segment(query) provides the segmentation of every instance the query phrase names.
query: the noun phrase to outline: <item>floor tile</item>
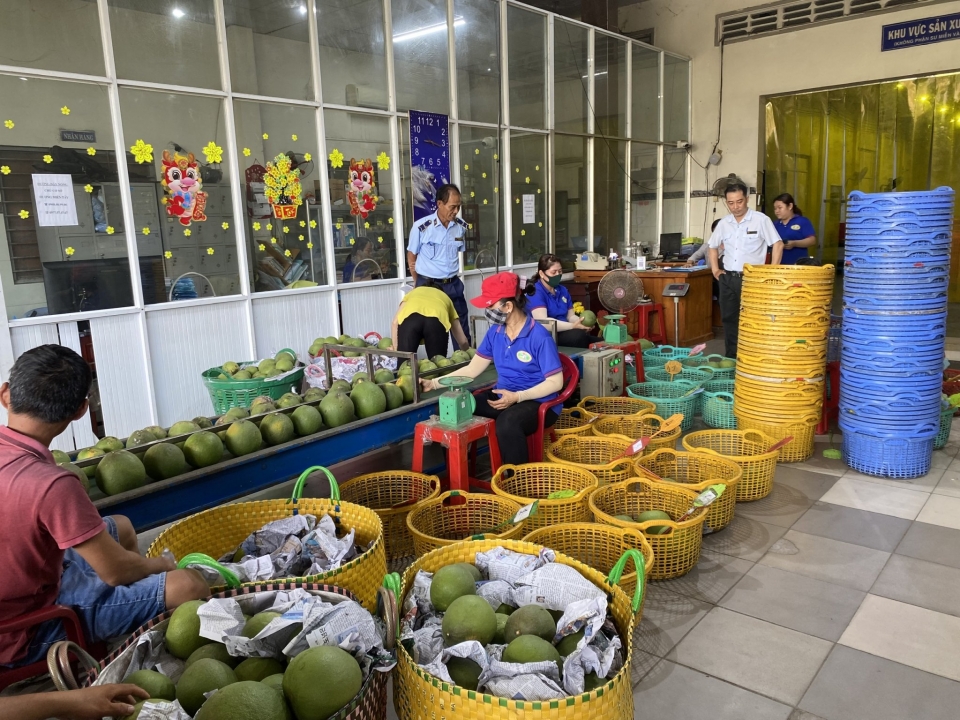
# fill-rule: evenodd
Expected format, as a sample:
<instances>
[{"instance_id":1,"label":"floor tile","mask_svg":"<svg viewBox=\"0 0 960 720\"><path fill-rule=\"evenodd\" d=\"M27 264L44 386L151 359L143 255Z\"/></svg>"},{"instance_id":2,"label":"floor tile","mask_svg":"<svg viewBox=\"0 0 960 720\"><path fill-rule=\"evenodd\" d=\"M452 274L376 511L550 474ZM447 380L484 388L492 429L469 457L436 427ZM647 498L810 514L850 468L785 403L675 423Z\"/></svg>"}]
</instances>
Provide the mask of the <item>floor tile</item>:
<instances>
[{"instance_id":1,"label":"floor tile","mask_svg":"<svg viewBox=\"0 0 960 720\"><path fill-rule=\"evenodd\" d=\"M888 660L839 645L833 650L802 700L799 707L815 716L835 720L903 720L907 718L922 718L926 720L955 720L960 702L960 683L940 677Z\"/></svg>"},{"instance_id":2,"label":"floor tile","mask_svg":"<svg viewBox=\"0 0 960 720\"><path fill-rule=\"evenodd\" d=\"M832 475L838 477L842 476L848 469L847 465L841 460L828 458L823 456L823 451L831 448L840 449L840 440L838 437L835 442L831 443L829 441L821 442L815 442L813 456L802 462L798 463L791 463L790 467L821 473Z\"/></svg>"},{"instance_id":3,"label":"floor tile","mask_svg":"<svg viewBox=\"0 0 960 720\"><path fill-rule=\"evenodd\" d=\"M636 687L639 682L645 677L661 662L661 658L655 655L643 651L635 647L632 654L631 663L631 677L632 687Z\"/></svg>"},{"instance_id":4,"label":"floor tile","mask_svg":"<svg viewBox=\"0 0 960 720\"><path fill-rule=\"evenodd\" d=\"M773 488L768 496L760 500L738 503L735 511L737 515L780 527L789 528L838 478L803 471L793 470L786 471L778 468ZM810 478L823 478L827 482L820 493L819 483ZM806 487L796 487L799 484Z\"/></svg>"},{"instance_id":5,"label":"floor tile","mask_svg":"<svg viewBox=\"0 0 960 720\"><path fill-rule=\"evenodd\" d=\"M896 549L897 554L929 561L956 568L960 568L960 530L919 522L914 522Z\"/></svg>"},{"instance_id":6,"label":"floor tile","mask_svg":"<svg viewBox=\"0 0 960 720\"><path fill-rule=\"evenodd\" d=\"M920 522L937 525L954 529L960 529L960 498L936 494L932 494L920 512L916 519Z\"/></svg>"},{"instance_id":7,"label":"floor tile","mask_svg":"<svg viewBox=\"0 0 960 720\"><path fill-rule=\"evenodd\" d=\"M820 499L825 492L835 483L837 477L823 473L801 469L790 464L781 464L777 466L774 483L789 486L803 495L812 503Z\"/></svg>"},{"instance_id":8,"label":"floor tile","mask_svg":"<svg viewBox=\"0 0 960 720\"><path fill-rule=\"evenodd\" d=\"M911 520L915 519L928 497L927 493L909 489L896 488L863 480L844 477L838 480L829 491L822 496L821 501L843 506Z\"/></svg>"},{"instance_id":9,"label":"floor tile","mask_svg":"<svg viewBox=\"0 0 960 720\"><path fill-rule=\"evenodd\" d=\"M669 655L668 659L791 705L798 702L829 652L832 643L814 637L721 608L714 608Z\"/></svg>"},{"instance_id":10,"label":"floor tile","mask_svg":"<svg viewBox=\"0 0 960 720\"><path fill-rule=\"evenodd\" d=\"M660 584L650 583L647 587L647 595L644 602L642 619L634 632L635 647L643 651L663 658L714 606L704 601L678 594L666 589Z\"/></svg>"},{"instance_id":11,"label":"floor tile","mask_svg":"<svg viewBox=\"0 0 960 720\"><path fill-rule=\"evenodd\" d=\"M738 513L727 527L720 531L703 537L703 547L712 551L751 561L756 561L786 532L786 528L761 522ZM743 507L741 503L737 508Z\"/></svg>"},{"instance_id":12,"label":"floor tile","mask_svg":"<svg viewBox=\"0 0 960 720\"><path fill-rule=\"evenodd\" d=\"M894 488L926 492L931 492L946 471L946 466L932 467L928 473L919 477L906 479L878 477L861 473L850 469L843 477Z\"/></svg>"},{"instance_id":13,"label":"floor tile","mask_svg":"<svg viewBox=\"0 0 960 720\"><path fill-rule=\"evenodd\" d=\"M894 550L910 527L912 521L887 515L869 512L821 501L814 504L794 525L792 529L797 531L889 552Z\"/></svg>"},{"instance_id":14,"label":"floor tile","mask_svg":"<svg viewBox=\"0 0 960 720\"><path fill-rule=\"evenodd\" d=\"M719 606L829 641L835 641L841 636L865 597L865 592L817 580L763 565L757 564L721 601Z\"/></svg>"},{"instance_id":15,"label":"floor tile","mask_svg":"<svg viewBox=\"0 0 960 720\"><path fill-rule=\"evenodd\" d=\"M960 644L960 618L874 595L868 595L838 643L953 680L960 680L960 655L956 652Z\"/></svg>"},{"instance_id":16,"label":"floor tile","mask_svg":"<svg viewBox=\"0 0 960 720\"><path fill-rule=\"evenodd\" d=\"M723 596L752 566L752 562L709 551L703 549L698 564L690 572L679 578L655 583L673 592L713 604L717 603Z\"/></svg>"},{"instance_id":17,"label":"floor tile","mask_svg":"<svg viewBox=\"0 0 960 720\"><path fill-rule=\"evenodd\" d=\"M685 720L741 720L745 718L752 720L787 720L791 711L790 707L696 671L665 660L644 678L635 691L635 717L668 719L681 717Z\"/></svg>"},{"instance_id":18,"label":"floor tile","mask_svg":"<svg viewBox=\"0 0 960 720\"><path fill-rule=\"evenodd\" d=\"M960 569L950 567L900 555L893 555L869 592L873 594L940 612L960 617Z\"/></svg>"},{"instance_id":19,"label":"floor tile","mask_svg":"<svg viewBox=\"0 0 960 720\"><path fill-rule=\"evenodd\" d=\"M790 530L783 536L759 562L768 566L867 592L878 576L889 557L889 553Z\"/></svg>"},{"instance_id":20,"label":"floor tile","mask_svg":"<svg viewBox=\"0 0 960 720\"><path fill-rule=\"evenodd\" d=\"M933 490L934 494L948 495L954 497L960 497L960 461L954 461L947 469L941 477L938 484Z\"/></svg>"}]
</instances>

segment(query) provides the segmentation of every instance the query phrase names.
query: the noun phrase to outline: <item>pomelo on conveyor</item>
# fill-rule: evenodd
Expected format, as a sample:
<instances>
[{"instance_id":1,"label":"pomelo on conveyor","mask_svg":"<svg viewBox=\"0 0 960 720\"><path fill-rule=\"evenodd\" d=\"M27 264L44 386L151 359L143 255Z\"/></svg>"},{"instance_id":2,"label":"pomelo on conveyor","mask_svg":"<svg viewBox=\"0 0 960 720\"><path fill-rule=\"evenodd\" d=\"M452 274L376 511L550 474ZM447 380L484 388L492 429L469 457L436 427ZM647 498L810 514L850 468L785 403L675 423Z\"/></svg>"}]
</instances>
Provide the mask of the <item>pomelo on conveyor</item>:
<instances>
[{"instance_id":1,"label":"pomelo on conveyor","mask_svg":"<svg viewBox=\"0 0 960 720\"><path fill-rule=\"evenodd\" d=\"M318 406L325 425L331 428L339 427L355 420L356 416L354 405L350 397L341 389L336 388L329 391Z\"/></svg>"},{"instance_id":2,"label":"pomelo on conveyor","mask_svg":"<svg viewBox=\"0 0 960 720\"><path fill-rule=\"evenodd\" d=\"M95 447L81 449L77 455L77 461L103 456L105 454L103 450ZM96 475L96 471L97 465L91 465L82 468L82 470L88 479L94 479Z\"/></svg>"},{"instance_id":3,"label":"pomelo on conveyor","mask_svg":"<svg viewBox=\"0 0 960 720\"><path fill-rule=\"evenodd\" d=\"M386 396L379 386L372 382L359 382L353 389L350 394L350 398L354 405L355 409L355 414L360 418L369 418L385 411L387 404Z\"/></svg>"},{"instance_id":4,"label":"pomelo on conveyor","mask_svg":"<svg viewBox=\"0 0 960 720\"><path fill-rule=\"evenodd\" d=\"M379 385L384 394L387 403L386 410L394 410L402 405L404 401L404 397L402 389L392 382L388 382Z\"/></svg>"},{"instance_id":5,"label":"pomelo on conveyor","mask_svg":"<svg viewBox=\"0 0 960 720\"><path fill-rule=\"evenodd\" d=\"M265 443L270 446L278 445L292 440L295 434L295 430L293 422L289 415L280 413L272 413L263 418L260 424L260 432Z\"/></svg>"},{"instance_id":6,"label":"pomelo on conveyor","mask_svg":"<svg viewBox=\"0 0 960 720\"><path fill-rule=\"evenodd\" d=\"M96 472L97 484L106 495L111 496L141 487L146 484L146 471L142 462L137 456L127 450L117 450L109 453L98 463Z\"/></svg>"},{"instance_id":7,"label":"pomelo on conveyor","mask_svg":"<svg viewBox=\"0 0 960 720\"><path fill-rule=\"evenodd\" d=\"M224 445L216 433L204 431L195 433L186 440L183 449L184 455L188 463L196 468L206 467L219 462L223 458Z\"/></svg>"},{"instance_id":8,"label":"pomelo on conveyor","mask_svg":"<svg viewBox=\"0 0 960 720\"><path fill-rule=\"evenodd\" d=\"M111 436L106 436L97 442L94 447L95 447L107 453L124 449L124 445L118 438Z\"/></svg>"},{"instance_id":9,"label":"pomelo on conveyor","mask_svg":"<svg viewBox=\"0 0 960 720\"><path fill-rule=\"evenodd\" d=\"M313 434L322 429L323 425L322 417L319 411L316 407L308 405L302 405L295 410L290 416L293 423L296 434L301 437Z\"/></svg>"},{"instance_id":10,"label":"pomelo on conveyor","mask_svg":"<svg viewBox=\"0 0 960 720\"><path fill-rule=\"evenodd\" d=\"M150 447L141 457L143 463L148 476L155 481L164 480L187 472L189 468L182 450L174 443L162 443Z\"/></svg>"},{"instance_id":11,"label":"pomelo on conveyor","mask_svg":"<svg viewBox=\"0 0 960 720\"><path fill-rule=\"evenodd\" d=\"M262 447L262 438L260 429L252 422L248 420L237 420L224 432L224 442L228 450L233 456L238 457L255 452Z\"/></svg>"}]
</instances>

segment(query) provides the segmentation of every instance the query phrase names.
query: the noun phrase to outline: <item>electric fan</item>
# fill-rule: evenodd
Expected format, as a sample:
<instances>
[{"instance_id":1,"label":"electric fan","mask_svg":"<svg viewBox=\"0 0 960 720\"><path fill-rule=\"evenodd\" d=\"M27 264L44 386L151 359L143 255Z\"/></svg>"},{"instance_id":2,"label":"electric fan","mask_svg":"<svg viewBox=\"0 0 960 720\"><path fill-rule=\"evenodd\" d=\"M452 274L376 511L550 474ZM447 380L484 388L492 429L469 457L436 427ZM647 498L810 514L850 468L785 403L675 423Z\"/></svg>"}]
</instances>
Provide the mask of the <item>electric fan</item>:
<instances>
[{"instance_id":1,"label":"electric fan","mask_svg":"<svg viewBox=\"0 0 960 720\"><path fill-rule=\"evenodd\" d=\"M628 312L636 308L640 303L643 296L643 286L641 281L633 272L622 269L609 271L601 280L598 289L598 297L602 305L611 313L606 316L607 323L603 329L603 340L609 344L621 344L627 342L629 337L626 325L622 322Z\"/></svg>"}]
</instances>

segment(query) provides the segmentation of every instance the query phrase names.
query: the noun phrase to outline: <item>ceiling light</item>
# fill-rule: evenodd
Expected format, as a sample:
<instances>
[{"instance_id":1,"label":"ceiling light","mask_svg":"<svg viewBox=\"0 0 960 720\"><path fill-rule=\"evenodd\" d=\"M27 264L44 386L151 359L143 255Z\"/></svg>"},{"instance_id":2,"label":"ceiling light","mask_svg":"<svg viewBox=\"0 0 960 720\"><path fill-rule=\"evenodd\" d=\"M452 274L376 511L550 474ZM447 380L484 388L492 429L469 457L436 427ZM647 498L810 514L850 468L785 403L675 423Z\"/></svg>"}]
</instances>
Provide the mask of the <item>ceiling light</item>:
<instances>
[{"instance_id":1,"label":"ceiling light","mask_svg":"<svg viewBox=\"0 0 960 720\"><path fill-rule=\"evenodd\" d=\"M443 22L400 33L393 36L393 42L401 42L421 37L443 30L447 30L447 23ZM456 16L453 22L454 28L461 27L467 24L462 16Z\"/></svg>"},{"instance_id":2,"label":"ceiling light","mask_svg":"<svg viewBox=\"0 0 960 720\"><path fill-rule=\"evenodd\" d=\"M176 18L182 18L185 16L185 12L179 8L175 7L172 11L172 15Z\"/></svg>"}]
</instances>

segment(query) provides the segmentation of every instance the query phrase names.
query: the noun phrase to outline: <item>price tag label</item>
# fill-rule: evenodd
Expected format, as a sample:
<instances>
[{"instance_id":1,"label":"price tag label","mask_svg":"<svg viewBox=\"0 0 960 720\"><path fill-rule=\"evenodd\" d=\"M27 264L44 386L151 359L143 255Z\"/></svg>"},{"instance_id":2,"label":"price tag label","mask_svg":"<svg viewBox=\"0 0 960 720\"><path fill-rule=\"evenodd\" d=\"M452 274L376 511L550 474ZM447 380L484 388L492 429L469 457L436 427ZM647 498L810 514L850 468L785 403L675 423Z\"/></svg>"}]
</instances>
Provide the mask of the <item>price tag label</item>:
<instances>
[{"instance_id":1,"label":"price tag label","mask_svg":"<svg viewBox=\"0 0 960 720\"><path fill-rule=\"evenodd\" d=\"M538 505L538 500L521 508L512 519L512 523L518 523L537 513Z\"/></svg>"}]
</instances>

